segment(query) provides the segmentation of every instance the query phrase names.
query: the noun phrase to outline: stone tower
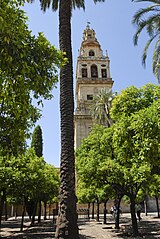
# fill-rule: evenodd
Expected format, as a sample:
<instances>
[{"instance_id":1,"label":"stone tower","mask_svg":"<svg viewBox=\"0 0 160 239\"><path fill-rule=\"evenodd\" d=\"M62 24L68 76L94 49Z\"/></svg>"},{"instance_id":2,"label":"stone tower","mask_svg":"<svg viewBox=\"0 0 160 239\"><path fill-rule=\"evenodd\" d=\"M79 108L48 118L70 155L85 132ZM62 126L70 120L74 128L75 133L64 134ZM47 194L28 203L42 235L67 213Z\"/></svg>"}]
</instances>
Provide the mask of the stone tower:
<instances>
[{"instance_id":1,"label":"stone tower","mask_svg":"<svg viewBox=\"0 0 160 239\"><path fill-rule=\"evenodd\" d=\"M76 76L76 108L74 118L75 142L75 149L79 147L82 139L88 136L92 126L92 118L90 113L91 103L92 105L93 96L97 94L103 88L111 89L113 84L112 79L110 75L110 61L108 55L103 55L103 53L100 45L96 38L95 31L89 27L89 23L83 33L83 38L79 52L79 55L77 59Z\"/></svg>"}]
</instances>

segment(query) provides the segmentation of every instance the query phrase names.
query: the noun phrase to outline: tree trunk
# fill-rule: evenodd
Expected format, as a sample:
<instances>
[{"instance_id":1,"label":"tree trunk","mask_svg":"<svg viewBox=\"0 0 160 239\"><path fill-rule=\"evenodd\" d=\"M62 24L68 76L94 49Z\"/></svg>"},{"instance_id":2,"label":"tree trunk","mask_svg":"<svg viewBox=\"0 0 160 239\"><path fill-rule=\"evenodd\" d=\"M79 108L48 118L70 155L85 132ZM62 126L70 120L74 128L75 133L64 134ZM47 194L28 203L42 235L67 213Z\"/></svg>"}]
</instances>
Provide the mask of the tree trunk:
<instances>
[{"instance_id":1,"label":"tree trunk","mask_svg":"<svg viewBox=\"0 0 160 239\"><path fill-rule=\"evenodd\" d=\"M94 219L94 202L92 202L92 219Z\"/></svg>"},{"instance_id":2,"label":"tree trunk","mask_svg":"<svg viewBox=\"0 0 160 239\"><path fill-rule=\"evenodd\" d=\"M39 205L38 212L38 223L42 222L41 221L41 211L42 207L41 200L39 200L39 204L37 205Z\"/></svg>"},{"instance_id":3,"label":"tree trunk","mask_svg":"<svg viewBox=\"0 0 160 239\"><path fill-rule=\"evenodd\" d=\"M147 208L148 197L146 195L144 202L145 215L145 216L149 215L146 213L148 213Z\"/></svg>"},{"instance_id":4,"label":"tree trunk","mask_svg":"<svg viewBox=\"0 0 160 239\"><path fill-rule=\"evenodd\" d=\"M8 215L7 208L7 201L5 199L4 204L5 216L5 221L7 221L8 217L7 213Z\"/></svg>"},{"instance_id":5,"label":"tree trunk","mask_svg":"<svg viewBox=\"0 0 160 239\"><path fill-rule=\"evenodd\" d=\"M11 205L11 211L10 214L12 218L14 215L14 205Z\"/></svg>"},{"instance_id":6,"label":"tree trunk","mask_svg":"<svg viewBox=\"0 0 160 239\"><path fill-rule=\"evenodd\" d=\"M23 229L24 220L25 210L25 204L24 202L22 214L21 225L20 230L22 233Z\"/></svg>"},{"instance_id":7,"label":"tree trunk","mask_svg":"<svg viewBox=\"0 0 160 239\"><path fill-rule=\"evenodd\" d=\"M159 207L158 196L155 197L156 201L156 204L157 208L158 218L160 218L160 212Z\"/></svg>"},{"instance_id":8,"label":"tree trunk","mask_svg":"<svg viewBox=\"0 0 160 239\"><path fill-rule=\"evenodd\" d=\"M120 195L117 202L116 207L117 211L115 219L115 229L119 229L120 228L119 225L120 211L120 206L121 200L123 196L124 195Z\"/></svg>"},{"instance_id":9,"label":"tree trunk","mask_svg":"<svg viewBox=\"0 0 160 239\"><path fill-rule=\"evenodd\" d=\"M4 196L4 206L5 216L5 220L6 222L8 218L7 217L7 213L8 215L7 210L7 206L6 193L6 189L3 190L3 196L4 194L3 198Z\"/></svg>"},{"instance_id":10,"label":"tree trunk","mask_svg":"<svg viewBox=\"0 0 160 239\"><path fill-rule=\"evenodd\" d=\"M51 212L51 204L49 202L49 218L50 220Z\"/></svg>"},{"instance_id":11,"label":"tree trunk","mask_svg":"<svg viewBox=\"0 0 160 239\"><path fill-rule=\"evenodd\" d=\"M88 210L87 208L88 212L88 220L90 220L90 203L88 203Z\"/></svg>"},{"instance_id":12,"label":"tree trunk","mask_svg":"<svg viewBox=\"0 0 160 239\"><path fill-rule=\"evenodd\" d=\"M37 201L35 201L35 203L32 217L31 224L32 225L34 225L36 213L37 207Z\"/></svg>"},{"instance_id":13,"label":"tree trunk","mask_svg":"<svg viewBox=\"0 0 160 239\"><path fill-rule=\"evenodd\" d=\"M104 203L104 218L103 223L106 224L107 222L106 218L107 214L107 203L108 199L106 199Z\"/></svg>"},{"instance_id":14,"label":"tree trunk","mask_svg":"<svg viewBox=\"0 0 160 239\"><path fill-rule=\"evenodd\" d=\"M138 228L138 227L135 211L135 197L136 196L132 195L130 197L130 201L131 205L130 203L131 214L132 224L133 236L135 236L135 237L139 235Z\"/></svg>"},{"instance_id":15,"label":"tree trunk","mask_svg":"<svg viewBox=\"0 0 160 239\"><path fill-rule=\"evenodd\" d=\"M0 227L1 229L1 224L3 212L4 199L3 195L1 195L0 202Z\"/></svg>"},{"instance_id":16,"label":"tree trunk","mask_svg":"<svg viewBox=\"0 0 160 239\"><path fill-rule=\"evenodd\" d=\"M44 220L48 219L47 218L47 202L45 200L44 205Z\"/></svg>"},{"instance_id":17,"label":"tree trunk","mask_svg":"<svg viewBox=\"0 0 160 239\"><path fill-rule=\"evenodd\" d=\"M15 221L17 218L17 206L16 204L15 211Z\"/></svg>"},{"instance_id":18,"label":"tree trunk","mask_svg":"<svg viewBox=\"0 0 160 239\"><path fill-rule=\"evenodd\" d=\"M59 2L59 36L60 50L66 54L68 61L65 65L60 71L60 106L61 128L61 151L60 174L60 179L59 202L59 209L56 228L55 238L68 239L75 239L79 238L78 231L76 206L77 200L75 193L75 169L74 146L74 107L73 84L73 71L71 39L71 1L61 0Z\"/></svg>"},{"instance_id":19,"label":"tree trunk","mask_svg":"<svg viewBox=\"0 0 160 239\"><path fill-rule=\"evenodd\" d=\"M99 200L97 198L97 222L99 222Z\"/></svg>"}]
</instances>

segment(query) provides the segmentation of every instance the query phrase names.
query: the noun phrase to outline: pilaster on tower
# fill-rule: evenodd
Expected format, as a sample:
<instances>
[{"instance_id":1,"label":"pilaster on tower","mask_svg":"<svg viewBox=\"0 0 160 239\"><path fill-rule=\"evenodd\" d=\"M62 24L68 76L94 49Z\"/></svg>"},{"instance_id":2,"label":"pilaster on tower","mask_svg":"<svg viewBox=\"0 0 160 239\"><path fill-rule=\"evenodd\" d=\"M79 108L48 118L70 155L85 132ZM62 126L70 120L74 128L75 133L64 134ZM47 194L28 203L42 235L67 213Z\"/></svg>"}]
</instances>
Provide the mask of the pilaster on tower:
<instances>
[{"instance_id":1,"label":"pilaster on tower","mask_svg":"<svg viewBox=\"0 0 160 239\"><path fill-rule=\"evenodd\" d=\"M106 55L105 56L98 41L94 30L90 28L89 24L87 24L86 28L83 33L83 37L82 42L80 48L79 55L77 59L76 74L76 108L74 118L75 145L75 149L79 147L82 139L87 137L90 131L93 124L92 119L90 112L91 106L93 103L93 97L98 94L101 89L104 88L108 89L112 89L113 83L112 79L110 75L110 60L106 51Z\"/></svg>"}]
</instances>

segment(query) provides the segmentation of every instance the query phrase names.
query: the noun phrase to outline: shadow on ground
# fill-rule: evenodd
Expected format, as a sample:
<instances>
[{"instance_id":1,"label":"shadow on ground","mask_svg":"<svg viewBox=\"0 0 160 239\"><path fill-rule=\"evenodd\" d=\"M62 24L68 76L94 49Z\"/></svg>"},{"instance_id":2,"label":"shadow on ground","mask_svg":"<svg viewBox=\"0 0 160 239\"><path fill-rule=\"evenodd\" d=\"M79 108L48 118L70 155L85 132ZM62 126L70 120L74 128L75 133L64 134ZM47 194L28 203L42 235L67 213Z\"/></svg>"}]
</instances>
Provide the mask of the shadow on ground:
<instances>
[{"instance_id":1,"label":"shadow on ground","mask_svg":"<svg viewBox=\"0 0 160 239\"><path fill-rule=\"evenodd\" d=\"M154 220L153 222L151 221L147 221L143 220L145 221L141 221L138 223L138 227L140 235L140 236L136 238L154 239L160 238L160 225L158 221ZM116 236L120 238L127 238L132 236L132 228L130 224L126 225L125 224L125 229L120 231L115 231Z\"/></svg>"},{"instance_id":2,"label":"shadow on ground","mask_svg":"<svg viewBox=\"0 0 160 239\"><path fill-rule=\"evenodd\" d=\"M29 221L25 221L24 231L20 233L20 219L19 221L15 220L9 220L11 221L3 222L2 225L0 236L0 238L5 239L52 239L54 238L55 230L55 225L54 225L52 220L42 221L42 223L35 223L35 225L34 226L30 226L30 222ZM121 222L120 223L121 229L119 230L112 229L114 228L114 222L112 219L107 221L107 224L104 225L102 222L97 222L94 220L90 221L92 222L80 220L78 224L80 228L79 229L80 239L97 239L96 235L94 231L94 227L99 224L98 229L102 234L106 235L111 232L113 238L125 239L132 238L132 233L131 220L128 218L121 218ZM145 219L139 222L138 221L138 226L140 234L140 237L137 237L137 239L141 238L150 239L156 239L160 238L160 220L155 218L154 219L150 218L150 220L145 220ZM89 228L91 233L92 231L93 233L88 234L82 230Z\"/></svg>"},{"instance_id":3,"label":"shadow on ground","mask_svg":"<svg viewBox=\"0 0 160 239\"><path fill-rule=\"evenodd\" d=\"M6 228L8 228L9 235L1 235L0 238L7 239L49 239L54 238L55 226L54 226L52 221L47 221L37 224L39 223L35 223L35 225L31 226L24 226L24 228L23 232L20 232L20 227L20 223L15 221L7 221L9 222L5 222L2 226L2 231ZM19 230L17 230L18 228Z\"/></svg>"}]
</instances>

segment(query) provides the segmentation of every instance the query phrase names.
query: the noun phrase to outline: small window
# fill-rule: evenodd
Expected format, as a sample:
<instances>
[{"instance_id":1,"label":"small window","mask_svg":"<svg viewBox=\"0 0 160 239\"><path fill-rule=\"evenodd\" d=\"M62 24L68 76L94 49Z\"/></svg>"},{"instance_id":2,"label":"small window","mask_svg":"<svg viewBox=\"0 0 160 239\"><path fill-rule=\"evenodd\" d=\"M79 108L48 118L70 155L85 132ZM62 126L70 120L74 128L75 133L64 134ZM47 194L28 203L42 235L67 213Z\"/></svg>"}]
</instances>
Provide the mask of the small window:
<instances>
[{"instance_id":1,"label":"small window","mask_svg":"<svg viewBox=\"0 0 160 239\"><path fill-rule=\"evenodd\" d=\"M102 75L102 78L106 78L107 77L107 73L106 69L102 69L101 71Z\"/></svg>"},{"instance_id":2,"label":"small window","mask_svg":"<svg viewBox=\"0 0 160 239\"><path fill-rule=\"evenodd\" d=\"M98 77L98 73L97 66L96 65L92 65L91 68L91 77L96 78Z\"/></svg>"},{"instance_id":3,"label":"small window","mask_svg":"<svg viewBox=\"0 0 160 239\"><path fill-rule=\"evenodd\" d=\"M82 77L87 77L87 69L86 68L82 68Z\"/></svg>"},{"instance_id":4,"label":"small window","mask_svg":"<svg viewBox=\"0 0 160 239\"><path fill-rule=\"evenodd\" d=\"M88 133L90 133L92 128L91 126L88 126Z\"/></svg>"},{"instance_id":5,"label":"small window","mask_svg":"<svg viewBox=\"0 0 160 239\"><path fill-rule=\"evenodd\" d=\"M95 54L93 50L90 50L89 52L89 56L94 56Z\"/></svg>"},{"instance_id":6,"label":"small window","mask_svg":"<svg viewBox=\"0 0 160 239\"><path fill-rule=\"evenodd\" d=\"M87 95L87 100L93 100L93 95Z\"/></svg>"},{"instance_id":7,"label":"small window","mask_svg":"<svg viewBox=\"0 0 160 239\"><path fill-rule=\"evenodd\" d=\"M100 66L105 67L107 66L103 64Z\"/></svg>"}]
</instances>

